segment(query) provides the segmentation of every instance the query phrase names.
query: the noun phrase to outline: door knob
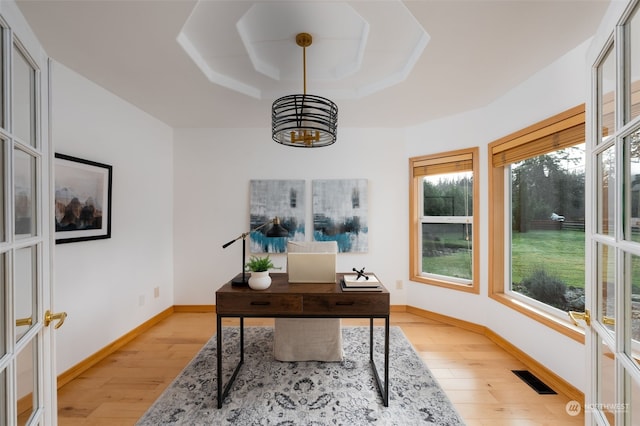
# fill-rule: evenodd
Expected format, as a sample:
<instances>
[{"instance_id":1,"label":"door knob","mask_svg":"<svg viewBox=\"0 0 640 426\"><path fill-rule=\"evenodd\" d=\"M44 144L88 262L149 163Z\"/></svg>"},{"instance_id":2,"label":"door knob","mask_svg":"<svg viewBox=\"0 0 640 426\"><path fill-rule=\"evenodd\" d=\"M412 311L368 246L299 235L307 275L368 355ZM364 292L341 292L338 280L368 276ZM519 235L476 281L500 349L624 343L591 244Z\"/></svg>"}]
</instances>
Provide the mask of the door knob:
<instances>
[{"instance_id":1,"label":"door knob","mask_svg":"<svg viewBox=\"0 0 640 426\"><path fill-rule=\"evenodd\" d=\"M587 325L588 326L589 326L591 321L590 317L590 313L588 309L583 312L569 311L568 314L572 321L574 325L578 326L578 320L584 320Z\"/></svg>"},{"instance_id":2,"label":"door knob","mask_svg":"<svg viewBox=\"0 0 640 426\"><path fill-rule=\"evenodd\" d=\"M32 318L30 317L26 318L24 318L16 319L16 325L17 327L22 326L31 326L33 323Z\"/></svg>"},{"instance_id":3,"label":"door knob","mask_svg":"<svg viewBox=\"0 0 640 426\"><path fill-rule=\"evenodd\" d=\"M65 320L67 316L67 312L63 312L52 314L48 309L45 313L44 324L45 326L49 326L49 324L55 320L59 320L58 321L54 327L56 329L60 328L64 323Z\"/></svg>"}]
</instances>

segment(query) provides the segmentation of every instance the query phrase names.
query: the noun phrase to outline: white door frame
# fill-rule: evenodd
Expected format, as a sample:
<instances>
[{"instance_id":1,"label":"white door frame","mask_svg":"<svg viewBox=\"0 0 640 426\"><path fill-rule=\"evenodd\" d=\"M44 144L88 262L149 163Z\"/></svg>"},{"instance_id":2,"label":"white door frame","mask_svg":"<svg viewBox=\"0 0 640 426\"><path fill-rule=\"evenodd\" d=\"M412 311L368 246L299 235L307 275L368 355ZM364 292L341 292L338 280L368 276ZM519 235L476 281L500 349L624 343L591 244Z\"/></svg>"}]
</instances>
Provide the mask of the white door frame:
<instances>
[{"instance_id":1,"label":"white door frame","mask_svg":"<svg viewBox=\"0 0 640 426\"><path fill-rule=\"evenodd\" d=\"M49 425L55 426L57 422L56 393L56 373L54 351L54 327L47 327L44 320L45 314L53 306L51 277L53 244L52 223L52 155L50 150L49 113L49 73L48 60L44 51L14 1L2 0L0 4L0 15L7 29L3 30L4 69L2 73L5 98L2 111L7 111L3 135L8 141L4 150L5 164L0 169L4 187L4 206L0 206L5 213L0 224L5 230L5 238L0 240L0 253L4 253L7 260L7 271L3 279L7 284L5 306L2 306L5 328L0 335L6 342L6 354L0 353L0 372L4 372L7 383L0 383L0 402L6 408L5 413L0 413L0 423L14 424L18 415L17 404L19 399L17 369L26 367L27 377L32 373L28 371L29 365L35 373L28 381L33 385L33 392L24 398L27 402L32 401L28 424ZM12 84L12 51L18 44L32 63L35 70L35 93L32 98L34 103L34 146L19 141L14 133ZM31 197L35 207L33 214L36 220L30 228L29 237L17 238L14 232L14 214L15 209L14 186L14 147L21 144L32 162L35 174ZM37 253L33 281L36 285L30 297L35 301L28 319L31 324L20 329L21 338L16 342L17 331L15 306L17 294L15 282L17 278L15 253L23 247L34 247L33 253ZM17 359L24 355L29 359L27 351L19 352L26 347L34 347L32 361L22 365Z\"/></svg>"},{"instance_id":2,"label":"white door frame","mask_svg":"<svg viewBox=\"0 0 640 426\"><path fill-rule=\"evenodd\" d=\"M630 209L628 205L630 192L625 193L625 137L640 130L640 117L625 123L625 83L623 70L629 69L625 47L627 35L623 27L633 9L639 4L638 0L612 1L593 42L586 62L591 68L591 80L586 108L587 114L587 205L591 208L587 211L586 262L588 266L586 292L586 304L590 313L590 324L585 328L587 365L589 378L585 392L585 424L590 425L611 425L621 426L640 422L640 410L632 405L631 383L635 383L640 390L640 373L625 345L631 322L630 297L631 268L628 261L633 256L640 257L640 244L631 241L624 231L625 226L630 227ZM614 90L615 117L606 136L602 137L600 118L602 114L600 108L602 93ZM599 70L606 51L611 48L615 70L613 74L615 81L608 89L599 87ZM605 151L613 153L613 166L610 171L607 200L600 199L602 184L598 159ZM598 232L599 222L598 214L600 205L608 205L612 225L608 231ZM599 247L604 248L613 255L612 261L607 264ZM600 283L608 286L609 292L599 287ZM636 43L632 48L638 53L640 44ZM633 399L637 402L640 395L635 394ZM613 303L604 304L613 298ZM607 277L602 277L606 269Z\"/></svg>"}]
</instances>

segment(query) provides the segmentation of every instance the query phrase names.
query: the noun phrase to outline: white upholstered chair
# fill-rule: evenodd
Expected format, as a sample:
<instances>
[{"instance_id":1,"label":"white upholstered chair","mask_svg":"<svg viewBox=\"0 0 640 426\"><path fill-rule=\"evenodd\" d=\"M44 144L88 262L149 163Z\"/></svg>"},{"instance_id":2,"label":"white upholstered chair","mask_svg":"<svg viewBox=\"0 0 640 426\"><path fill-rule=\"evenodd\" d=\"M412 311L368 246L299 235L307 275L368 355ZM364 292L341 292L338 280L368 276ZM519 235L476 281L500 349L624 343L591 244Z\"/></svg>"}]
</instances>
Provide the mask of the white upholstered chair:
<instances>
[{"instance_id":1,"label":"white upholstered chair","mask_svg":"<svg viewBox=\"0 0 640 426\"><path fill-rule=\"evenodd\" d=\"M276 318L274 330L274 358L281 361L341 361L343 357L341 326L341 320L337 318ZM288 252L326 252L337 253L337 245L336 241L324 242L299 242L289 241L287 248Z\"/></svg>"}]
</instances>

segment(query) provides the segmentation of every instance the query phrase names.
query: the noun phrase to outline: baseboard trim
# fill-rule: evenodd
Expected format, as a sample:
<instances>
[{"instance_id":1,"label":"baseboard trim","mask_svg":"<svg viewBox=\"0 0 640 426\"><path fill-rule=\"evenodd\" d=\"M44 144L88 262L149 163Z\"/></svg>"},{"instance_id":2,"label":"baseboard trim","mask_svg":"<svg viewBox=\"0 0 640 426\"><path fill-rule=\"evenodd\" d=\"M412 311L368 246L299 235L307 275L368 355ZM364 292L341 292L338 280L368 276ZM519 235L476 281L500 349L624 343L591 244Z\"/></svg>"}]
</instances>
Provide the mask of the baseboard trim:
<instances>
[{"instance_id":1,"label":"baseboard trim","mask_svg":"<svg viewBox=\"0 0 640 426\"><path fill-rule=\"evenodd\" d=\"M584 405L584 394L576 388L499 335L486 327L456 318L406 305L391 305L390 312L405 312L484 335L508 353L518 359L537 376L559 392ZM174 313L215 312L215 305L174 305L135 328L123 336L61 374L57 378L57 385L58 389L79 376L84 372L153 326Z\"/></svg>"},{"instance_id":2,"label":"baseboard trim","mask_svg":"<svg viewBox=\"0 0 640 426\"><path fill-rule=\"evenodd\" d=\"M437 313L409 306L407 306L406 311L413 314L454 326L484 335L508 353L520 361L537 376L557 391L560 392L584 406L584 393L541 364L533 358L487 327Z\"/></svg>"},{"instance_id":3,"label":"baseboard trim","mask_svg":"<svg viewBox=\"0 0 640 426\"><path fill-rule=\"evenodd\" d=\"M215 305L173 305L174 312L189 313L197 313L216 312Z\"/></svg>"},{"instance_id":4,"label":"baseboard trim","mask_svg":"<svg viewBox=\"0 0 640 426\"><path fill-rule=\"evenodd\" d=\"M140 325L82 361L59 375L57 378L57 390L63 386L79 376L84 372L134 339L161 321L174 313L174 308L173 306L163 311Z\"/></svg>"},{"instance_id":5,"label":"baseboard trim","mask_svg":"<svg viewBox=\"0 0 640 426\"><path fill-rule=\"evenodd\" d=\"M471 331L476 333L483 334L485 333L486 327L470 322L466 321L456 318L410 306L406 306L406 312L447 324L463 329Z\"/></svg>"},{"instance_id":6,"label":"baseboard trim","mask_svg":"<svg viewBox=\"0 0 640 426\"><path fill-rule=\"evenodd\" d=\"M555 390L578 402L584 407L584 393L545 367L525 352L516 347L501 336L489 329L486 329L484 334L491 340L507 352L514 356L519 360L540 379Z\"/></svg>"}]
</instances>

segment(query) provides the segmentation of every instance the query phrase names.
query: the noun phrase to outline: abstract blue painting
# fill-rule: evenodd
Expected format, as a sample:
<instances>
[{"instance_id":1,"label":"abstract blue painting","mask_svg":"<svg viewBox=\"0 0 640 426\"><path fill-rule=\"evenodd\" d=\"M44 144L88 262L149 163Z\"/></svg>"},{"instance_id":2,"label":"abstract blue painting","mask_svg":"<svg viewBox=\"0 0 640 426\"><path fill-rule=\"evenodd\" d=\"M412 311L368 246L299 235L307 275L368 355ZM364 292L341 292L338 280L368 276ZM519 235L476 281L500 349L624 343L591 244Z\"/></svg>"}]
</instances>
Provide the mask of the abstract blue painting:
<instances>
[{"instance_id":1,"label":"abstract blue painting","mask_svg":"<svg viewBox=\"0 0 640 426\"><path fill-rule=\"evenodd\" d=\"M332 180L312 180L313 237L315 241L337 241L339 252L368 252L368 181L364 179L336 179Z\"/></svg>"},{"instance_id":2,"label":"abstract blue painting","mask_svg":"<svg viewBox=\"0 0 640 426\"><path fill-rule=\"evenodd\" d=\"M305 221L306 211L305 180L250 180L250 253L282 253L286 251L287 241L305 241ZM271 225L266 226L258 230L255 229L277 216L281 225L288 230L288 237L278 237L274 238L266 237Z\"/></svg>"}]
</instances>

